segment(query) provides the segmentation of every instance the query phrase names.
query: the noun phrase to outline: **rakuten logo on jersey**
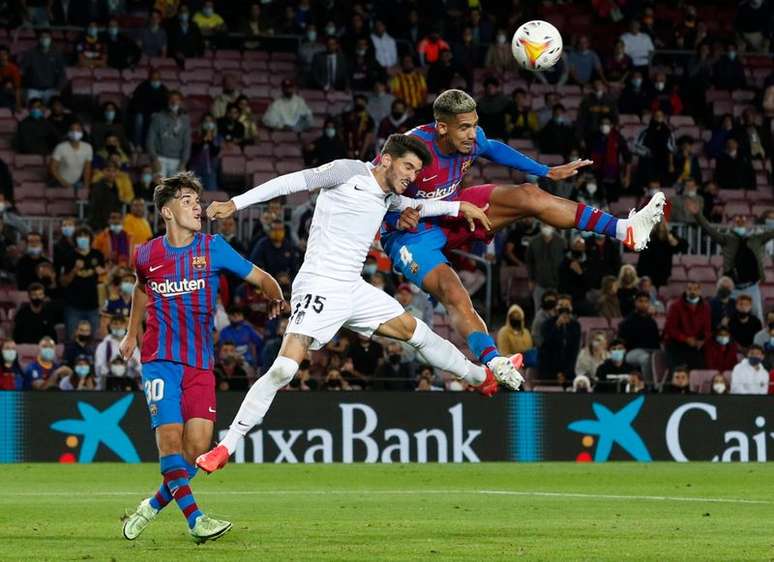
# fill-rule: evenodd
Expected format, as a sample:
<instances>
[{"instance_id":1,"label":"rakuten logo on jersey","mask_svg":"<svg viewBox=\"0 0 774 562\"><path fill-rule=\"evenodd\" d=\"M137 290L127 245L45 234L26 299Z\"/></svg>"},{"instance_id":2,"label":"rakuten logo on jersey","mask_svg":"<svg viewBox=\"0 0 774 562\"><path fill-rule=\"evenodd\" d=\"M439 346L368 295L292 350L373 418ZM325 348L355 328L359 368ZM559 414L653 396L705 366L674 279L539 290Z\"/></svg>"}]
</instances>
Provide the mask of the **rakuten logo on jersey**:
<instances>
[{"instance_id":1,"label":"rakuten logo on jersey","mask_svg":"<svg viewBox=\"0 0 774 562\"><path fill-rule=\"evenodd\" d=\"M455 193L460 183L459 181L447 187L438 189L431 192L421 190L421 187L417 190L416 197L426 199L441 199Z\"/></svg>"},{"instance_id":2,"label":"rakuten logo on jersey","mask_svg":"<svg viewBox=\"0 0 774 562\"><path fill-rule=\"evenodd\" d=\"M190 293L205 288L206 284L205 279L200 279L192 280L184 279L180 281L174 281L166 280L160 283L152 280L149 285L152 291L164 297L171 297Z\"/></svg>"}]
</instances>

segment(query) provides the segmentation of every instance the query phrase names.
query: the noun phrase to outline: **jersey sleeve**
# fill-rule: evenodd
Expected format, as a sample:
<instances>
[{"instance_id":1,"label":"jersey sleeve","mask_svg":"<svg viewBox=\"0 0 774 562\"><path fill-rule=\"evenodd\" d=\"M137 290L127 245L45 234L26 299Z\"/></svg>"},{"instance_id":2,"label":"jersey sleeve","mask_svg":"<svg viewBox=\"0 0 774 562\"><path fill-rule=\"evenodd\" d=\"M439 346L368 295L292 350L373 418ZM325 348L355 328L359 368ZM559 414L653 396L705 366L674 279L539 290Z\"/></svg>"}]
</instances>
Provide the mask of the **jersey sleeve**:
<instances>
[{"instance_id":1,"label":"jersey sleeve","mask_svg":"<svg viewBox=\"0 0 774 562\"><path fill-rule=\"evenodd\" d=\"M401 212L408 208L415 208L421 204L420 217L427 217L448 215L454 217L458 216L460 205L459 201L424 200L420 201L400 195L391 198L390 203L390 211Z\"/></svg>"},{"instance_id":2,"label":"jersey sleeve","mask_svg":"<svg viewBox=\"0 0 774 562\"><path fill-rule=\"evenodd\" d=\"M491 140L487 138L483 130L479 127L477 133L477 137L476 141L480 150L479 156L486 158L500 164L517 169L526 173L542 177L546 176L549 170L548 166L540 163L530 158L506 144L496 140Z\"/></svg>"},{"instance_id":3,"label":"jersey sleeve","mask_svg":"<svg viewBox=\"0 0 774 562\"><path fill-rule=\"evenodd\" d=\"M216 271L227 270L242 279L246 278L252 270L253 264L242 256L235 250L219 235L214 235L212 240L210 254L213 263L211 268Z\"/></svg>"},{"instance_id":4,"label":"jersey sleeve","mask_svg":"<svg viewBox=\"0 0 774 562\"><path fill-rule=\"evenodd\" d=\"M147 281L145 270L146 264L140 260L140 251L145 245L137 245L133 250L132 262L135 266L135 271L137 279L137 283L141 286L145 285Z\"/></svg>"},{"instance_id":5,"label":"jersey sleeve","mask_svg":"<svg viewBox=\"0 0 774 562\"><path fill-rule=\"evenodd\" d=\"M368 166L362 161L346 159L336 160L313 169L308 169L283 175L268 181L232 199L238 210L285 195L306 190L311 191L318 189L332 187L345 183L354 176L368 173Z\"/></svg>"}]
</instances>

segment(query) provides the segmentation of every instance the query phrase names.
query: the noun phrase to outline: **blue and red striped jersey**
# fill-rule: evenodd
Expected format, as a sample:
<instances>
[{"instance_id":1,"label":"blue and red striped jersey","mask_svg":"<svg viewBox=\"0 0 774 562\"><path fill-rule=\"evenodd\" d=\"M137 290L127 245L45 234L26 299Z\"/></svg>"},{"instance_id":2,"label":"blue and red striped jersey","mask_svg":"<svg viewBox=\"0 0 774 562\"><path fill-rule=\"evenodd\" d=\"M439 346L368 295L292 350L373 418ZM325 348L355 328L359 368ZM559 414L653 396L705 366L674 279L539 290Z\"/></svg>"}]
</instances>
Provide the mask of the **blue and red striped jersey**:
<instances>
[{"instance_id":1,"label":"blue and red striped jersey","mask_svg":"<svg viewBox=\"0 0 774 562\"><path fill-rule=\"evenodd\" d=\"M221 236L196 233L192 242L184 247L176 248L169 245L165 236L155 238L137 247L134 260L138 281L143 285L148 298L146 309L146 327L141 348L141 361L145 363L156 360L164 360L176 362L200 369L211 369L214 363L213 334L220 271L226 270L242 278L247 277L254 265L236 252Z\"/></svg>"}]
</instances>

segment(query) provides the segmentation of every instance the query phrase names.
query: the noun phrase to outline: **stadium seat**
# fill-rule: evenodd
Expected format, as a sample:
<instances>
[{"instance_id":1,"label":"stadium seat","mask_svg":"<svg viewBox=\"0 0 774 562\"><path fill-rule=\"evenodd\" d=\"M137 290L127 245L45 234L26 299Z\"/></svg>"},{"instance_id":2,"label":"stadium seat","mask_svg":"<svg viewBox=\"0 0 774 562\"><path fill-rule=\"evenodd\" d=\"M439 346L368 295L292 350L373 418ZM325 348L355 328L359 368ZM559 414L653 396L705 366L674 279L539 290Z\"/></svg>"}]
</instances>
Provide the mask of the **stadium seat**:
<instances>
[{"instance_id":1,"label":"stadium seat","mask_svg":"<svg viewBox=\"0 0 774 562\"><path fill-rule=\"evenodd\" d=\"M245 177L246 164L245 158L240 155L236 156L226 156L222 158L222 173L229 178Z\"/></svg>"},{"instance_id":2,"label":"stadium seat","mask_svg":"<svg viewBox=\"0 0 774 562\"><path fill-rule=\"evenodd\" d=\"M27 364L35 360L37 356L39 347L38 348L38 344L28 344L20 343L16 345L17 354L19 358L22 363Z\"/></svg>"},{"instance_id":3,"label":"stadium seat","mask_svg":"<svg viewBox=\"0 0 774 562\"><path fill-rule=\"evenodd\" d=\"M728 218L740 215L746 216L750 214L750 205L746 202L737 201L739 202L730 202L725 204L724 211L724 215ZM744 193L740 193L740 195L744 196Z\"/></svg>"},{"instance_id":4,"label":"stadium seat","mask_svg":"<svg viewBox=\"0 0 774 562\"><path fill-rule=\"evenodd\" d=\"M77 213L75 201L57 200L49 201L46 206L46 211L49 216L69 216L76 215Z\"/></svg>"},{"instance_id":5,"label":"stadium seat","mask_svg":"<svg viewBox=\"0 0 774 562\"><path fill-rule=\"evenodd\" d=\"M689 373L689 384L691 391L706 394L710 392L713 378L719 372L716 370L710 370L706 369L704 370L691 370Z\"/></svg>"},{"instance_id":6,"label":"stadium seat","mask_svg":"<svg viewBox=\"0 0 774 562\"><path fill-rule=\"evenodd\" d=\"M252 174L256 172L273 172L274 170L275 161L273 159L264 157L259 157L247 159L244 169L246 174ZM279 160L276 164L280 164Z\"/></svg>"},{"instance_id":7,"label":"stadium seat","mask_svg":"<svg viewBox=\"0 0 774 562\"><path fill-rule=\"evenodd\" d=\"M698 282L700 283L709 282L713 283L717 281L717 274L714 267L710 266L697 266L689 269L687 273L687 279L691 282ZM678 281L678 278L673 280Z\"/></svg>"},{"instance_id":8,"label":"stadium seat","mask_svg":"<svg viewBox=\"0 0 774 562\"><path fill-rule=\"evenodd\" d=\"M17 203L17 209L21 215L45 216L46 212L46 201L41 201L25 200Z\"/></svg>"}]
</instances>

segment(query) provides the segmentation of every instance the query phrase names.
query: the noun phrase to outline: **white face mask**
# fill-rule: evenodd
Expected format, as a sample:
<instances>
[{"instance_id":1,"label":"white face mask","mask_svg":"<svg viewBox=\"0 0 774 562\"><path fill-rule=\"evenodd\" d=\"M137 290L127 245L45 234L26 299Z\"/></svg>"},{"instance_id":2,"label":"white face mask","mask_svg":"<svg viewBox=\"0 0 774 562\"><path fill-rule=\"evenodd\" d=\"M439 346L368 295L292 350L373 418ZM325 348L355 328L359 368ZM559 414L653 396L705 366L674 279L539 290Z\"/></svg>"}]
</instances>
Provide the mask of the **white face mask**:
<instances>
[{"instance_id":1,"label":"white face mask","mask_svg":"<svg viewBox=\"0 0 774 562\"><path fill-rule=\"evenodd\" d=\"M554 232L554 228L550 226L544 226L542 227L541 228L541 233L544 237L548 238L552 236Z\"/></svg>"},{"instance_id":2,"label":"white face mask","mask_svg":"<svg viewBox=\"0 0 774 562\"><path fill-rule=\"evenodd\" d=\"M726 385L723 383L714 383L713 385L713 389L715 393L720 394L724 394L726 391Z\"/></svg>"},{"instance_id":3,"label":"white face mask","mask_svg":"<svg viewBox=\"0 0 774 562\"><path fill-rule=\"evenodd\" d=\"M597 190L597 184L595 183L587 183L586 188L587 192L591 195L595 194Z\"/></svg>"},{"instance_id":4,"label":"white face mask","mask_svg":"<svg viewBox=\"0 0 774 562\"><path fill-rule=\"evenodd\" d=\"M125 375L126 371L126 366L117 364L111 366L110 369L112 375L120 377Z\"/></svg>"},{"instance_id":5,"label":"white face mask","mask_svg":"<svg viewBox=\"0 0 774 562\"><path fill-rule=\"evenodd\" d=\"M607 124L603 124L601 127L601 131L604 135L608 135L610 133L611 129L611 125Z\"/></svg>"},{"instance_id":6,"label":"white face mask","mask_svg":"<svg viewBox=\"0 0 774 562\"><path fill-rule=\"evenodd\" d=\"M505 44L507 40L507 38L505 35L499 34L498 34L496 38L497 43L503 45L501 44Z\"/></svg>"}]
</instances>

